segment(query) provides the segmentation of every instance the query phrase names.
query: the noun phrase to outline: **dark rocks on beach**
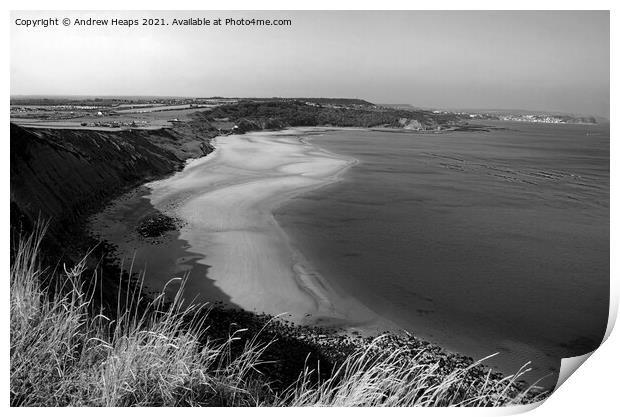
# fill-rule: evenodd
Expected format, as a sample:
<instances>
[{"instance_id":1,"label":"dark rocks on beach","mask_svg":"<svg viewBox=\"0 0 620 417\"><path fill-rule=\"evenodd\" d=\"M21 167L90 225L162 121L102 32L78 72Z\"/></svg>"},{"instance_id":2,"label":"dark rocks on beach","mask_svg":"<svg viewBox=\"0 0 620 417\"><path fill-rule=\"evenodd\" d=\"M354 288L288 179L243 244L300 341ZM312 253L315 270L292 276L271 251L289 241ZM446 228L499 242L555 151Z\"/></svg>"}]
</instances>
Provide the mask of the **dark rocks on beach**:
<instances>
[{"instance_id":1,"label":"dark rocks on beach","mask_svg":"<svg viewBox=\"0 0 620 417\"><path fill-rule=\"evenodd\" d=\"M238 309L232 309L220 304L211 306L201 319L208 330L205 335L208 339L224 341L234 335L235 342L231 346L232 357L241 353L245 344L253 342L266 347L262 357L264 362L257 367L257 372L268 376L271 388L277 391L284 389L294 383L305 368L312 370L311 381L315 383L320 380L324 381L332 375L330 370L337 369L351 355L362 350L367 351L368 362L397 352L404 366L429 365L435 367L431 379L438 383L452 372L461 372L466 383L472 386L481 386L491 381L502 381L505 376L490 369L483 364L478 364L470 357L447 351L431 342L419 338L407 332L398 333L384 332L378 338L352 333L348 336L337 329L298 325L263 314L257 314ZM506 388L512 397L524 391L526 383L518 382L511 386L506 383L498 385ZM533 389L527 394L528 398L535 398L542 391Z\"/></svg>"},{"instance_id":2,"label":"dark rocks on beach","mask_svg":"<svg viewBox=\"0 0 620 417\"><path fill-rule=\"evenodd\" d=\"M182 225L180 220L166 215L162 213L156 213L144 217L137 226L136 230L141 236L150 238L163 236L168 231L178 230Z\"/></svg>"}]
</instances>

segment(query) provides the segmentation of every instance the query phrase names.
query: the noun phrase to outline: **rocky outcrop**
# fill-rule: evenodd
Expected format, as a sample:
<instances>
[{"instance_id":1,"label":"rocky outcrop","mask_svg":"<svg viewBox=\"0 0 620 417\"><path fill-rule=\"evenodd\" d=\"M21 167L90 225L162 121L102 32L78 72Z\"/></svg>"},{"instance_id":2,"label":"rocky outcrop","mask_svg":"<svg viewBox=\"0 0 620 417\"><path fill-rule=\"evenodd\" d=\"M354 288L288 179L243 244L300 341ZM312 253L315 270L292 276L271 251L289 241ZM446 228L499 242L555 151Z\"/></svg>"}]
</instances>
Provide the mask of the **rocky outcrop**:
<instances>
[{"instance_id":1,"label":"rocky outcrop","mask_svg":"<svg viewBox=\"0 0 620 417\"><path fill-rule=\"evenodd\" d=\"M415 119L402 118L398 120L400 125L403 129L412 130L424 130L425 126L419 121Z\"/></svg>"}]
</instances>

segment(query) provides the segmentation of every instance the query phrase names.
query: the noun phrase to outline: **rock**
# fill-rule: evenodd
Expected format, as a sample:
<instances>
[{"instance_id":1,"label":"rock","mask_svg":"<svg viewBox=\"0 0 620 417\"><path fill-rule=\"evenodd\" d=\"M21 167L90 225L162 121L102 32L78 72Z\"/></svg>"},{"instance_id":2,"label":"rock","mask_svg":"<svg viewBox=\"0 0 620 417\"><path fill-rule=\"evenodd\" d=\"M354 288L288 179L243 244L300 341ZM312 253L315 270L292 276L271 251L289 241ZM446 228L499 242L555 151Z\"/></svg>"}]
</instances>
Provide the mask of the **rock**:
<instances>
[{"instance_id":1,"label":"rock","mask_svg":"<svg viewBox=\"0 0 620 417\"><path fill-rule=\"evenodd\" d=\"M136 229L139 234L144 237L160 237L169 231L178 230L181 225L181 220L173 218L162 213L156 213L144 217L140 222Z\"/></svg>"}]
</instances>

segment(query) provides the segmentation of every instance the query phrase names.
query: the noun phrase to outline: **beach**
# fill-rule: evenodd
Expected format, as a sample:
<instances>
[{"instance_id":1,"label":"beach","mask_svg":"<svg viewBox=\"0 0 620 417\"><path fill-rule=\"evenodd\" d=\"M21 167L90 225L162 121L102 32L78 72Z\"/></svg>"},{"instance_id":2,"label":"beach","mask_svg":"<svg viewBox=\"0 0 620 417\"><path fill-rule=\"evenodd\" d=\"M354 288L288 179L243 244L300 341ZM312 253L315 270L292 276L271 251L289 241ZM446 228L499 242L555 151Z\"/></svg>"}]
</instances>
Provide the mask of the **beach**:
<instances>
[{"instance_id":1,"label":"beach","mask_svg":"<svg viewBox=\"0 0 620 417\"><path fill-rule=\"evenodd\" d=\"M304 257L274 219L273 211L286 201L299 194L339 181L343 172L357 162L354 158L332 154L304 140L304 136L320 134L320 130L306 129L218 137L214 143L216 151L205 157L189 161L184 170L168 178L146 184L143 188L119 199L91 220L91 231L116 247L118 257L125 257L124 264L136 271L145 271L147 285L154 291L163 288L171 278L189 274L185 298L213 302L218 301L253 312L274 315L297 324L344 328L365 331L371 328L385 328L386 324L378 324L376 315L353 298L333 287ZM184 226L159 239L144 239L135 232L135 227L144 216L155 210L180 220Z\"/></svg>"}]
</instances>

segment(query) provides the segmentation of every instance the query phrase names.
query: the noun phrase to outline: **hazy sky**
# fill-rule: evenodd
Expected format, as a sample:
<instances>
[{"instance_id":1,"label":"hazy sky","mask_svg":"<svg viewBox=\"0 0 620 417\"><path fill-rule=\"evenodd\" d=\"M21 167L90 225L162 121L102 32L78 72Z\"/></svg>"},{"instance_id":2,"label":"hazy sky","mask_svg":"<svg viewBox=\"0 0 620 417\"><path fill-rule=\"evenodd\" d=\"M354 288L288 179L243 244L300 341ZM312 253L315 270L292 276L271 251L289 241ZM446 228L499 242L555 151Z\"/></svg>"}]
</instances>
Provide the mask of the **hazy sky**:
<instances>
[{"instance_id":1,"label":"hazy sky","mask_svg":"<svg viewBox=\"0 0 620 417\"><path fill-rule=\"evenodd\" d=\"M423 107L454 108L489 108L551 110L609 116L609 12L414 12L224 12L93 12L13 12L11 30L11 94L242 96L319 96L364 98L377 103L405 103ZM165 17L170 24L173 18L204 17L209 19L233 17L292 19L292 26L266 27L76 27L25 28L15 25L16 18L36 19L48 17L71 18L139 18Z\"/></svg>"}]
</instances>

